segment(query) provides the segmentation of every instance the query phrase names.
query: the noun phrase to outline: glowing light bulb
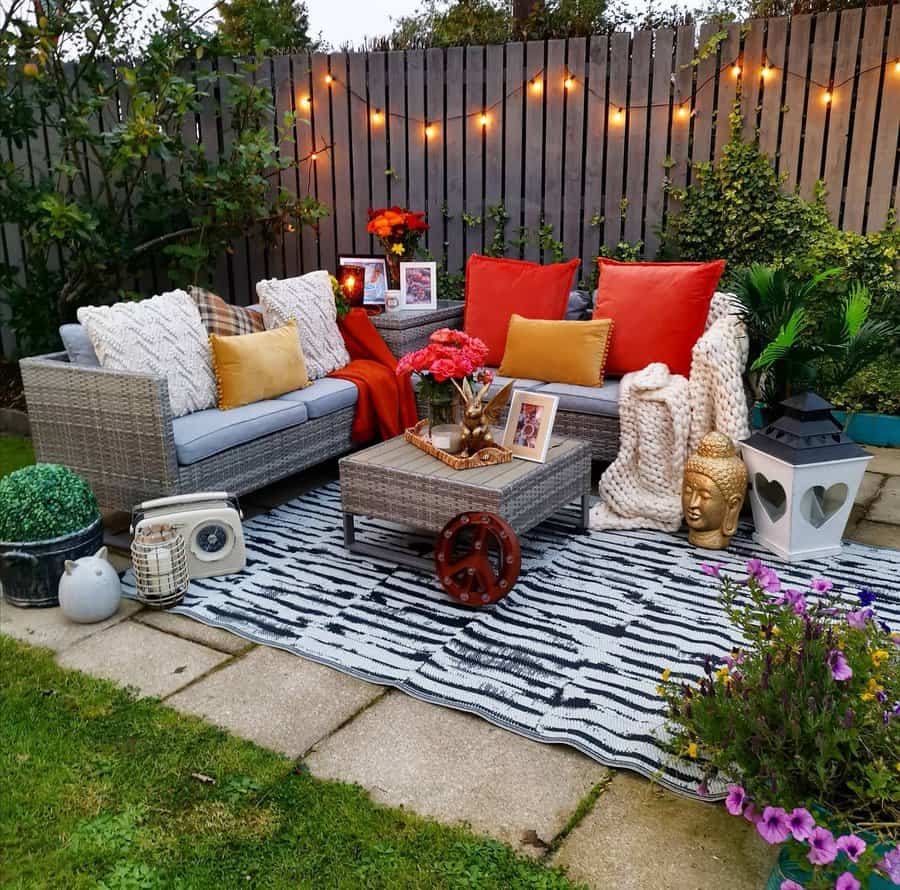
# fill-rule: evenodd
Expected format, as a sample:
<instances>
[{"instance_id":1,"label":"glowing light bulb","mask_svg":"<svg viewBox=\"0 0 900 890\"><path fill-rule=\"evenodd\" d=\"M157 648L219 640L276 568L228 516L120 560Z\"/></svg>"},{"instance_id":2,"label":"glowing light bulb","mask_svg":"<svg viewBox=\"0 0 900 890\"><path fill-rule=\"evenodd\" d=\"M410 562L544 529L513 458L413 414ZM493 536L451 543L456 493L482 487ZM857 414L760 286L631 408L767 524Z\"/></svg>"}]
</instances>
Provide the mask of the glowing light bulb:
<instances>
[{"instance_id":1,"label":"glowing light bulb","mask_svg":"<svg viewBox=\"0 0 900 890\"><path fill-rule=\"evenodd\" d=\"M488 123L488 116L485 112L480 115L480 123L483 127L487 125Z\"/></svg>"},{"instance_id":2,"label":"glowing light bulb","mask_svg":"<svg viewBox=\"0 0 900 890\"><path fill-rule=\"evenodd\" d=\"M542 89L542 83L540 79L535 78L531 82L531 88L533 92L537 94L541 93Z\"/></svg>"},{"instance_id":3,"label":"glowing light bulb","mask_svg":"<svg viewBox=\"0 0 900 890\"><path fill-rule=\"evenodd\" d=\"M291 223L287 223L285 226L286 231L292 234L295 230L295 226Z\"/></svg>"},{"instance_id":4,"label":"glowing light bulb","mask_svg":"<svg viewBox=\"0 0 900 890\"><path fill-rule=\"evenodd\" d=\"M317 160L318 154L317 152L312 152L310 156L310 160L315 161Z\"/></svg>"},{"instance_id":5,"label":"glowing light bulb","mask_svg":"<svg viewBox=\"0 0 900 890\"><path fill-rule=\"evenodd\" d=\"M426 138L432 138L435 132L435 127L429 124L425 126L424 132Z\"/></svg>"},{"instance_id":6,"label":"glowing light bulb","mask_svg":"<svg viewBox=\"0 0 900 890\"><path fill-rule=\"evenodd\" d=\"M574 77L568 76L564 79L563 85L566 90L572 89L574 85Z\"/></svg>"},{"instance_id":7,"label":"glowing light bulb","mask_svg":"<svg viewBox=\"0 0 900 890\"><path fill-rule=\"evenodd\" d=\"M772 67L765 63L761 70L761 75L763 79L767 79L772 72Z\"/></svg>"},{"instance_id":8,"label":"glowing light bulb","mask_svg":"<svg viewBox=\"0 0 900 890\"><path fill-rule=\"evenodd\" d=\"M731 67L732 76L736 77L740 76L742 69L740 64L736 63Z\"/></svg>"},{"instance_id":9,"label":"glowing light bulb","mask_svg":"<svg viewBox=\"0 0 900 890\"><path fill-rule=\"evenodd\" d=\"M831 103L833 98L831 90L826 90L823 95L822 100L823 98L823 103L827 105Z\"/></svg>"},{"instance_id":10,"label":"glowing light bulb","mask_svg":"<svg viewBox=\"0 0 900 890\"><path fill-rule=\"evenodd\" d=\"M311 99L309 96L305 96L301 99L301 103L303 106L308 108L311 104Z\"/></svg>"},{"instance_id":11,"label":"glowing light bulb","mask_svg":"<svg viewBox=\"0 0 900 890\"><path fill-rule=\"evenodd\" d=\"M372 114L372 119L373 123L380 123L383 117L382 113L380 109L375 109Z\"/></svg>"},{"instance_id":12,"label":"glowing light bulb","mask_svg":"<svg viewBox=\"0 0 900 890\"><path fill-rule=\"evenodd\" d=\"M329 85L333 83L333 79L332 75L328 74L326 74L324 79L325 83Z\"/></svg>"},{"instance_id":13,"label":"glowing light bulb","mask_svg":"<svg viewBox=\"0 0 900 890\"><path fill-rule=\"evenodd\" d=\"M900 74L900 59L899 59L895 62L894 66L895 74L896 72L899 76Z\"/></svg>"},{"instance_id":14,"label":"glowing light bulb","mask_svg":"<svg viewBox=\"0 0 900 890\"><path fill-rule=\"evenodd\" d=\"M624 119L624 111L620 106L613 112L613 121L617 123L621 123Z\"/></svg>"},{"instance_id":15,"label":"glowing light bulb","mask_svg":"<svg viewBox=\"0 0 900 890\"><path fill-rule=\"evenodd\" d=\"M677 113L679 118L684 119L689 116L688 108L683 104L679 106Z\"/></svg>"}]
</instances>

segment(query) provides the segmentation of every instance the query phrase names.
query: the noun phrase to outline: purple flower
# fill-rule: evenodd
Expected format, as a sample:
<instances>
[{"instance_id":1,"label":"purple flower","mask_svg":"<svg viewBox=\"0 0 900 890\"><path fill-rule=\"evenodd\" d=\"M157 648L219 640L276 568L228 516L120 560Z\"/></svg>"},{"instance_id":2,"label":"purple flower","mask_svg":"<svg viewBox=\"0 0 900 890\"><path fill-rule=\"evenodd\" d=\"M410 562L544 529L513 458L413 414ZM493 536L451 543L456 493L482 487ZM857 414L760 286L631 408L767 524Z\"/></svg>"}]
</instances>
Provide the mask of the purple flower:
<instances>
[{"instance_id":1,"label":"purple flower","mask_svg":"<svg viewBox=\"0 0 900 890\"><path fill-rule=\"evenodd\" d=\"M770 844L779 844L784 842L791 833L787 814L783 808L767 806L764 810L761 818L757 825L757 832Z\"/></svg>"},{"instance_id":2,"label":"purple flower","mask_svg":"<svg viewBox=\"0 0 900 890\"><path fill-rule=\"evenodd\" d=\"M763 568L758 577L758 581L761 587L768 593L776 593L780 590L781 584L780 580L774 570Z\"/></svg>"},{"instance_id":3,"label":"purple flower","mask_svg":"<svg viewBox=\"0 0 900 890\"><path fill-rule=\"evenodd\" d=\"M900 884L900 847L895 847L893 850L886 853L883 859L877 864L877 868L883 871L894 884Z\"/></svg>"},{"instance_id":4,"label":"purple flower","mask_svg":"<svg viewBox=\"0 0 900 890\"><path fill-rule=\"evenodd\" d=\"M838 879L835 885L835 890L860 890L861 884L850 872L844 872Z\"/></svg>"},{"instance_id":5,"label":"purple flower","mask_svg":"<svg viewBox=\"0 0 900 890\"><path fill-rule=\"evenodd\" d=\"M876 599L876 595L874 592L864 589L859 591L857 595L860 602L863 607L868 607L873 605Z\"/></svg>"},{"instance_id":6,"label":"purple flower","mask_svg":"<svg viewBox=\"0 0 900 890\"><path fill-rule=\"evenodd\" d=\"M699 797L705 798L709 796L709 791L707 783L703 781L697 786L697 793Z\"/></svg>"},{"instance_id":7,"label":"purple flower","mask_svg":"<svg viewBox=\"0 0 900 890\"><path fill-rule=\"evenodd\" d=\"M741 786L734 784L727 785L728 794L725 801L726 808L731 815L735 816L742 815L745 803L747 802L747 798L745 790Z\"/></svg>"},{"instance_id":8,"label":"purple flower","mask_svg":"<svg viewBox=\"0 0 900 890\"><path fill-rule=\"evenodd\" d=\"M702 564L701 569L705 574L712 577L719 578L722 567L720 564Z\"/></svg>"},{"instance_id":9,"label":"purple flower","mask_svg":"<svg viewBox=\"0 0 900 890\"><path fill-rule=\"evenodd\" d=\"M867 621L873 617L873 610L869 608L865 608L847 613L845 617L849 625L855 629L864 631Z\"/></svg>"},{"instance_id":10,"label":"purple flower","mask_svg":"<svg viewBox=\"0 0 900 890\"><path fill-rule=\"evenodd\" d=\"M881 704L885 703L887 699L887 695L883 690L875 691L875 697L877 701Z\"/></svg>"},{"instance_id":11,"label":"purple flower","mask_svg":"<svg viewBox=\"0 0 900 890\"><path fill-rule=\"evenodd\" d=\"M780 885L779 890L804 890L803 886L792 880L786 878Z\"/></svg>"},{"instance_id":12,"label":"purple flower","mask_svg":"<svg viewBox=\"0 0 900 890\"><path fill-rule=\"evenodd\" d=\"M851 834L842 836L837 839L836 844L837 848L845 853L850 859L854 863L858 862L860 856L865 852L867 845L863 839L855 835Z\"/></svg>"},{"instance_id":13,"label":"purple flower","mask_svg":"<svg viewBox=\"0 0 900 890\"><path fill-rule=\"evenodd\" d=\"M752 578L759 578L761 573L765 570L765 568L759 559L751 559L747 561L746 566L748 573L748 580Z\"/></svg>"},{"instance_id":14,"label":"purple flower","mask_svg":"<svg viewBox=\"0 0 900 890\"><path fill-rule=\"evenodd\" d=\"M832 649L828 654L827 659L827 663L831 670L833 678L837 681L844 681L848 680L852 677L853 673L843 653L840 649Z\"/></svg>"},{"instance_id":15,"label":"purple flower","mask_svg":"<svg viewBox=\"0 0 900 890\"><path fill-rule=\"evenodd\" d=\"M833 587L833 583L825 579L817 578L819 579L813 579L810 586L813 591L820 594L827 594Z\"/></svg>"},{"instance_id":16,"label":"purple flower","mask_svg":"<svg viewBox=\"0 0 900 890\"><path fill-rule=\"evenodd\" d=\"M823 827L816 827L811 833L808 839L810 847L808 858L813 865L827 865L835 860L838 850L832 833Z\"/></svg>"},{"instance_id":17,"label":"purple flower","mask_svg":"<svg viewBox=\"0 0 900 890\"><path fill-rule=\"evenodd\" d=\"M804 841L808 838L815 827L815 820L806 808L796 808L788 815L788 823L791 833L796 841Z\"/></svg>"},{"instance_id":18,"label":"purple flower","mask_svg":"<svg viewBox=\"0 0 900 890\"><path fill-rule=\"evenodd\" d=\"M743 815L744 819L753 824L757 824L761 817L759 812L753 803L748 803L744 810Z\"/></svg>"}]
</instances>

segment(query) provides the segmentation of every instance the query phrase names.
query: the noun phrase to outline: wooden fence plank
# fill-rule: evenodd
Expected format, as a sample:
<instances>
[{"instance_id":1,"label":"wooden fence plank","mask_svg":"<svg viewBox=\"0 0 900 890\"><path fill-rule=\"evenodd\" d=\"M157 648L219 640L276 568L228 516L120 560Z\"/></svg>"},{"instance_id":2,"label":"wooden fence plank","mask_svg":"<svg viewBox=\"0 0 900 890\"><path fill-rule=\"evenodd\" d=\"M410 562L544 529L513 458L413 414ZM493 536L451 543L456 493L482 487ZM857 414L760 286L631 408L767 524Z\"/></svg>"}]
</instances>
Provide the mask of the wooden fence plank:
<instances>
[{"instance_id":1,"label":"wooden fence plank","mask_svg":"<svg viewBox=\"0 0 900 890\"><path fill-rule=\"evenodd\" d=\"M271 59L274 97L274 127L279 156L296 165L295 147L296 145L295 126L285 129L285 115L293 114L293 91L289 56L283 55ZM281 233L279 245L277 249L280 264L275 267L273 274L277 277L292 277L298 275L299 265L298 247L296 224L292 224L295 230L286 229ZM296 167L293 166L280 172L276 180L278 187L296 198ZM278 139L278 132L282 132L282 139Z\"/></svg>"},{"instance_id":2,"label":"wooden fence plank","mask_svg":"<svg viewBox=\"0 0 900 890\"><path fill-rule=\"evenodd\" d=\"M339 254L353 250L354 221L359 212L365 217L365 208L361 210L354 205L352 197L353 163L353 138L350 126L350 104L356 102L349 90L348 56L342 53L334 53L329 55L329 68L336 82L332 89L331 112L334 147L332 151L334 183L335 260L332 271L336 271Z\"/></svg>"},{"instance_id":3,"label":"wooden fence plank","mask_svg":"<svg viewBox=\"0 0 900 890\"><path fill-rule=\"evenodd\" d=\"M799 180L800 194L808 201L813 195L815 184L822 174L822 158L829 108L824 99L830 80L832 64L834 36L839 13L828 13L816 17L814 41L812 52L811 77L816 83L810 84L807 104L801 168Z\"/></svg>"},{"instance_id":4,"label":"wooden fence plank","mask_svg":"<svg viewBox=\"0 0 900 890\"><path fill-rule=\"evenodd\" d=\"M372 199L368 131L366 54L352 52L348 57L348 71L347 96L349 120L353 202L352 241L344 244L339 241L338 250L346 255L361 254L370 254L373 248L372 240L366 229L368 219L367 210L373 206Z\"/></svg>"},{"instance_id":5,"label":"wooden fence plank","mask_svg":"<svg viewBox=\"0 0 900 890\"><path fill-rule=\"evenodd\" d=\"M425 160L426 141L424 132L425 110L425 58L423 50L411 50L406 53L407 79L407 110L406 133L408 162L407 171L407 204L410 209L417 211L425 210L426 203Z\"/></svg>"},{"instance_id":6,"label":"wooden fence plank","mask_svg":"<svg viewBox=\"0 0 900 890\"><path fill-rule=\"evenodd\" d=\"M730 116L741 85L742 69L739 75L732 70L733 63L741 61L740 50L741 25L730 25L727 29L728 35L721 45L717 103L715 122L714 154L715 160L720 158L724 147L731 138Z\"/></svg>"},{"instance_id":7,"label":"wooden fence plank","mask_svg":"<svg viewBox=\"0 0 900 890\"><path fill-rule=\"evenodd\" d=\"M653 81L649 119L649 151L647 160L646 213L641 239L644 243L644 256L651 258L655 256L659 246L659 238L655 228L662 217L664 202L664 185L668 172L665 167L670 119L674 138L677 133L687 134L689 126L689 108L676 101L670 109L674 60L675 31L668 29L660 29L655 32L653 68ZM684 114L679 114L679 108L684 108Z\"/></svg>"},{"instance_id":8,"label":"wooden fence plank","mask_svg":"<svg viewBox=\"0 0 900 890\"><path fill-rule=\"evenodd\" d=\"M869 194L869 201L865 223L865 232L877 231L884 227L893 200L896 209L896 196L892 196L893 178L898 149L898 122L900 118L900 78L889 68L884 80ZM893 8L886 57L889 63L900 58L900 11Z\"/></svg>"},{"instance_id":9,"label":"wooden fence plank","mask_svg":"<svg viewBox=\"0 0 900 890\"><path fill-rule=\"evenodd\" d=\"M486 47L485 70L485 105L494 108L493 114L496 122L486 130L484 149L485 154L484 195L485 212L503 202L504 167L503 163L504 137L504 129L506 125L506 110L504 76L504 46L494 45ZM486 218L485 223L485 241L492 237L493 231ZM521 97L521 90L517 95Z\"/></svg>"},{"instance_id":10,"label":"wooden fence plank","mask_svg":"<svg viewBox=\"0 0 900 890\"><path fill-rule=\"evenodd\" d=\"M552 238L559 240L562 228L563 194L563 142L565 106L568 90L565 85L567 76L565 40L550 40L547 45L547 63L545 93L546 109L545 132L554 136L545 140L544 154L543 223L552 227ZM542 258L544 262L550 262L552 257L545 252ZM576 87L573 80L571 89Z\"/></svg>"},{"instance_id":11,"label":"wooden fence plank","mask_svg":"<svg viewBox=\"0 0 900 890\"><path fill-rule=\"evenodd\" d=\"M506 70L504 112L505 128L503 149L505 155L503 200L509 219L507 238L513 238L524 220L524 166L523 135L525 102L529 99L528 92L513 92L514 85L537 77L541 79L543 75L539 66L534 70L525 68L525 51L523 43L511 43L506 46ZM515 256L520 256L521 252L516 251Z\"/></svg>"},{"instance_id":12,"label":"wooden fence plank","mask_svg":"<svg viewBox=\"0 0 900 890\"><path fill-rule=\"evenodd\" d=\"M605 177L604 242L612 247L622 239L622 200L624 196L624 155L628 113L627 104L628 66L630 51L630 34L616 33L610 36L609 81L609 107Z\"/></svg>"},{"instance_id":13,"label":"wooden fence plank","mask_svg":"<svg viewBox=\"0 0 900 890\"><path fill-rule=\"evenodd\" d=\"M345 84L334 81L330 84L327 79L335 76L329 71L327 54L314 53L311 60L313 92L313 114L315 143L323 148L315 163L315 176L318 199L332 208L332 213L319 222L319 268L334 271L336 267L336 247L334 187L334 147L324 150L329 146L333 146L333 136L331 128L331 109L332 91L339 96L345 91Z\"/></svg>"},{"instance_id":14,"label":"wooden fence plank","mask_svg":"<svg viewBox=\"0 0 900 890\"><path fill-rule=\"evenodd\" d=\"M879 95L878 91L887 17L887 6L878 6L865 8L865 19L860 56L860 69L854 113L852 143L841 228L858 232L862 232L865 213L869 168L875 136L874 127Z\"/></svg>"},{"instance_id":15,"label":"wooden fence plank","mask_svg":"<svg viewBox=\"0 0 900 890\"><path fill-rule=\"evenodd\" d=\"M643 221L644 173L649 115L648 111L652 42L652 31L643 30L635 33L632 44L630 109L628 119L627 149L625 159L626 171L625 199L627 204L624 214L624 239L630 243L641 240Z\"/></svg>"},{"instance_id":16,"label":"wooden fence plank","mask_svg":"<svg viewBox=\"0 0 900 890\"><path fill-rule=\"evenodd\" d=\"M448 268L452 274L463 269L465 260L464 247L464 224L462 218L464 207L464 132L466 128L479 126L477 119L466 119L463 100L464 60L465 49L455 46L446 50L446 121L444 126L446 154L446 184L445 201L447 209L446 231Z\"/></svg>"},{"instance_id":17,"label":"wooden fence plank","mask_svg":"<svg viewBox=\"0 0 900 890\"><path fill-rule=\"evenodd\" d=\"M781 142L776 166L779 171L786 174L784 188L792 192L800 181L800 161L804 127L807 84L805 77L811 49L810 42L813 17L806 14L792 17L790 25L790 39L788 51L788 70L781 73L785 80L785 93Z\"/></svg>"},{"instance_id":18,"label":"wooden fence plank","mask_svg":"<svg viewBox=\"0 0 900 890\"><path fill-rule=\"evenodd\" d=\"M405 117L406 113L406 83L405 60L403 52L392 52L387 55L388 75L388 93L387 110L383 109L380 121L373 116L373 127L383 126L386 130L387 142L389 150L389 166L393 173L386 177L388 189L388 202L392 205L397 204L403 206L408 204L408 193L407 149L406 144L407 130Z\"/></svg>"},{"instance_id":19,"label":"wooden fence plank","mask_svg":"<svg viewBox=\"0 0 900 890\"><path fill-rule=\"evenodd\" d=\"M546 97L549 87L547 73L544 69L545 61L545 43L534 41L526 43L526 69L532 77L534 72L540 71L544 86L540 95L528 95L525 100L524 155L524 225L528 231L529 238L524 250L524 259L540 261L540 252L537 235L542 218L543 186L544 123Z\"/></svg>"},{"instance_id":20,"label":"wooden fence plank","mask_svg":"<svg viewBox=\"0 0 900 890\"><path fill-rule=\"evenodd\" d=\"M384 125L372 126L371 113L376 109L384 109L386 105L386 53L369 53L368 62L368 99L367 122L371 161L370 175L371 179L371 195L372 207L377 209L388 205L388 177L389 163L386 140L386 131ZM378 244L374 244L375 253L379 252Z\"/></svg>"},{"instance_id":21,"label":"wooden fence plank","mask_svg":"<svg viewBox=\"0 0 900 890\"><path fill-rule=\"evenodd\" d=\"M604 219L603 191L605 159L605 142L608 122L607 93L606 81L608 52L608 39L605 35L591 37L589 46L588 69L588 91L586 111L585 166L585 177L582 225L582 256L585 262L597 254L603 237Z\"/></svg>"},{"instance_id":22,"label":"wooden fence plank","mask_svg":"<svg viewBox=\"0 0 900 890\"><path fill-rule=\"evenodd\" d=\"M277 274L272 270L270 260L268 247L264 239L261 227L256 226L249 233L246 239L249 286L246 296L247 304L255 302L255 287L257 282L273 277ZM271 69L268 59L262 59L254 72L250 75L254 86L266 93L271 102L272 92ZM270 183L268 194L271 198L274 193ZM271 120L266 122L271 126Z\"/></svg>"},{"instance_id":23,"label":"wooden fence plank","mask_svg":"<svg viewBox=\"0 0 900 890\"><path fill-rule=\"evenodd\" d=\"M464 140L464 150L465 214L469 221L463 223L464 247L464 259L472 253L481 253L484 228L483 181L484 146L487 131L502 127L502 122L495 110L487 111L484 96L484 48L480 46L470 46L465 49L465 109L467 117L463 132ZM482 112L487 115L487 123L482 126L481 119Z\"/></svg>"},{"instance_id":24,"label":"wooden fence plank","mask_svg":"<svg viewBox=\"0 0 900 890\"><path fill-rule=\"evenodd\" d=\"M720 64L718 51L711 51L697 63L696 94L693 109L693 140L692 161L697 162L705 162L711 160L713 153L712 137L715 121L717 73ZM702 51L713 37L719 33L719 28L714 22L706 22L700 27L699 46ZM680 32L678 38L678 47L682 44Z\"/></svg>"},{"instance_id":25,"label":"wooden fence plank","mask_svg":"<svg viewBox=\"0 0 900 890\"><path fill-rule=\"evenodd\" d=\"M318 162L310 159L313 148L314 122L314 108L312 91L310 58L308 53L301 53L291 56L295 100L298 105L297 139L298 171L298 195L315 197L315 168ZM307 273L318 268L318 242L317 231L308 227L298 232L302 272Z\"/></svg>"},{"instance_id":26,"label":"wooden fence plank","mask_svg":"<svg viewBox=\"0 0 900 890\"><path fill-rule=\"evenodd\" d=\"M560 236L563 241L567 258L581 257L583 205L585 187L584 180L584 141L585 111L588 94L586 88L586 62L587 42L585 38L573 38L568 45L567 68L573 79L572 88L567 92L566 103L564 160L563 227Z\"/></svg>"},{"instance_id":27,"label":"wooden fence plank","mask_svg":"<svg viewBox=\"0 0 900 890\"><path fill-rule=\"evenodd\" d=\"M835 89L831 109L825 164L825 179L829 185L826 197L826 202L832 221L838 226L843 196L843 183L848 151L852 148L850 144L850 122L855 70L857 60L863 13L861 8L842 11L840 21L840 29L834 71L834 84L844 84Z\"/></svg>"},{"instance_id":28,"label":"wooden fence plank","mask_svg":"<svg viewBox=\"0 0 900 890\"><path fill-rule=\"evenodd\" d=\"M446 253L446 225L442 210L444 199L445 152L444 99L444 69L445 59L443 49L434 48L426 50L426 79L427 97L426 112L428 130L426 136L427 199L426 209L430 228L427 234L428 251L439 260L444 258Z\"/></svg>"},{"instance_id":29,"label":"wooden fence plank","mask_svg":"<svg viewBox=\"0 0 900 890\"><path fill-rule=\"evenodd\" d=\"M788 18L778 18L769 20L767 34L765 60L769 66L767 75L763 81L762 108L760 116L759 135L759 147L774 163L779 155L779 141L783 90L785 86L785 76L784 69L787 62L787 38Z\"/></svg>"},{"instance_id":30,"label":"wooden fence plank","mask_svg":"<svg viewBox=\"0 0 900 890\"><path fill-rule=\"evenodd\" d=\"M745 141L756 140L758 111L763 85L762 71L765 60L764 48L766 20L757 18L749 21L749 29L744 36L743 59L743 68L741 80L741 113L743 121L742 134Z\"/></svg>"}]
</instances>

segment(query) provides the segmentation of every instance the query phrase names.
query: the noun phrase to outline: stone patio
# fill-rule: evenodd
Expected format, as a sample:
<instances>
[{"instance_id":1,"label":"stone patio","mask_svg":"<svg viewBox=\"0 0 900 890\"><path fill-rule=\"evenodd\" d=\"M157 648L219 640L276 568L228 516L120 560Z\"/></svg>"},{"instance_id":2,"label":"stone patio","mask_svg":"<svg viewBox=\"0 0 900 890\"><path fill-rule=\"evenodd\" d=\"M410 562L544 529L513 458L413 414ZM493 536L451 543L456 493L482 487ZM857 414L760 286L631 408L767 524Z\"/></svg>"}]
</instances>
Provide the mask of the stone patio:
<instances>
[{"instance_id":1,"label":"stone patio","mask_svg":"<svg viewBox=\"0 0 900 890\"><path fill-rule=\"evenodd\" d=\"M597 888L676 890L757 890L765 884L773 853L744 821L729 817L721 806L684 800L630 774L611 772L573 749L533 742L463 713L432 706L280 651L250 644L228 633L173 614L144 611L127 601L115 618L97 625L72 625L56 610L23 610L0 604L0 632L56 650L59 663L118 681L184 712L200 716L239 735L303 761L316 776L359 783L374 799L495 836L525 853L565 867L572 878ZM864 543L900 548L900 450L871 449L875 454L847 528L847 537ZM245 501L247 513L257 512L324 482L322 471L308 477L297 477Z\"/></svg>"}]
</instances>

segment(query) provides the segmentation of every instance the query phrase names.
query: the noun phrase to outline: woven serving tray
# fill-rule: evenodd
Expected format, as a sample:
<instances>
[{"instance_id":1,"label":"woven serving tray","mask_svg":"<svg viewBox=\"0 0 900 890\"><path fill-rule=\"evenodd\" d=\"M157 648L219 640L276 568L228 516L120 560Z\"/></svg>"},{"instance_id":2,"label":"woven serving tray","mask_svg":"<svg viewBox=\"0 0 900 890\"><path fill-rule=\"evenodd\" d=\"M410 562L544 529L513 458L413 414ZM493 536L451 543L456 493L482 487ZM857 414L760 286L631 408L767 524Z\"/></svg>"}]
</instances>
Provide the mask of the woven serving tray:
<instances>
[{"instance_id":1,"label":"woven serving tray","mask_svg":"<svg viewBox=\"0 0 900 890\"><path fill-rule=\"evenodd\" d=\"M427 426L427 420L420 420L415 427L406 429L404 436L406 440L421 450L431 455L456 470L463 470L511 462L513 458L513 453L501 445L497 445L483 449L469 457L462 457L451 454L436 447L424 436L423 432Z\"/></svg>"}]
</instances>

